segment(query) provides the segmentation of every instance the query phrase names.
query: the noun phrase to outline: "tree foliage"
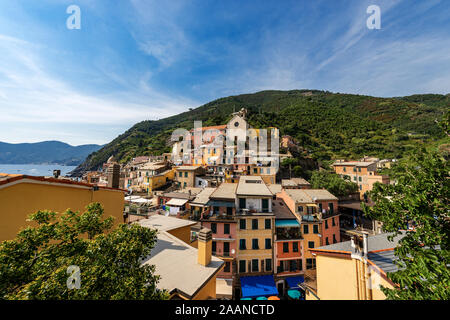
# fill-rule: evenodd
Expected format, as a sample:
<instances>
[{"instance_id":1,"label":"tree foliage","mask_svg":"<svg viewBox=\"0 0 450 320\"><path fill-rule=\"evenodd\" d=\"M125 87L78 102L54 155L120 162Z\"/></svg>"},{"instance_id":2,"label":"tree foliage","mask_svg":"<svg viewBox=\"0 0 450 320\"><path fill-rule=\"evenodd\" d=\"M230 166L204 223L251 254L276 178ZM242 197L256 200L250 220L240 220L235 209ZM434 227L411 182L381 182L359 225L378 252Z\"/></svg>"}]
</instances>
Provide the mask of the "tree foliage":
<instances>
[{"instance_id":1,"label":"tree foliage","mask_svg":"<svg viewBox=\"0 0 450 320\"><path fill-rule=\"evenodd\" d=\"M50 299L54 300L81 299L163 299L167 297L166 292L155 289L159 277L154 274L154 266L142 265L142 259L148 256L156 241L156 231L136 225L121 224L113 230L113 218L102 219L103 209L100 204L94 203L87 206L87 211L82 214L68 210L59 216L53 211L39 211L30 215L29 220L35 222L36 226L28 227L20 232L14 240L5 241L0 244L0 299ZM67 271L69 266L79 266L81 285L79 289L69 289L68 282L69 275Z\"/></svg>"},{"instance_id":2,"label":"tree foliage","mask_svg":"<svg viewBox=\"0 0 450 320\"><path fill-rule=\"evenodd\" d=\"M449 215L450 183L449 174L450 168L448 163L439 153L427 153L423 151L413 157L411 161L396 166L392 176L397 183L389 185L376 184L370 195L376 204L370 208L365 206L364 210L367 215L382 222L384 231L398 234L409 226L413 226L400 241L394 253L398 258L397 264L400 270L387 275L398 286L393 289L382 288L388 299L415 299L419 300L434 299L450 299L449 242L450 219Z\"/></svg>"},{"instance_id":3,"label":"tree foliage","mask_svg":"<svg viewBox=\"0 0 450 320\"><path fill-rule=\"evenodd\" d=\"M323 170L321 171L314 171L311 176L310 182L312 188L317 189L321 189L323 188L327 190L337 197L345 196L353 193L358 192L358 185L348 180L343 179L338 175L334 173Z\"/></svg>"}]
</instances>

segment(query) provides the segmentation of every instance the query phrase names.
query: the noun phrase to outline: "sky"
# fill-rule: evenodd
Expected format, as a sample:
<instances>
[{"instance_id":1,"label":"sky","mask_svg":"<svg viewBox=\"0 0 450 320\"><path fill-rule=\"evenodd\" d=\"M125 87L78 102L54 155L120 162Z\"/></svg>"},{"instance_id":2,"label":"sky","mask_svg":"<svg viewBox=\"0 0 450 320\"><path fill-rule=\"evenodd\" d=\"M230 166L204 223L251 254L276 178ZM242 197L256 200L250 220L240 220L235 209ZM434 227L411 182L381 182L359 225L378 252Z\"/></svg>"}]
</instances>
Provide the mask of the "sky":
<instances>
[{"instance_id":1,"label":"sky","mask_svg":"<svg viewBox=\"0 0 450 320\"><path fill-rule=\"evenodd\" d=\"M285 0L214 0L165 1L137 0L39 0L6 0L0 2L0 141L14 143L58 140L74 145L109 142L139 121L159 119L185 111L221 97L267 90L315 89L383 97L402 96L420 93L435 93L446 94L450 92L450 0L413 1L409 0ZM369 5L379 5L381 12L381 29L369 29L365 23L372 14L366 12ZM80 29L68 29L67 22L73 13L66 10L71 4L80 7Z\"/></svg>"}]
</instances>

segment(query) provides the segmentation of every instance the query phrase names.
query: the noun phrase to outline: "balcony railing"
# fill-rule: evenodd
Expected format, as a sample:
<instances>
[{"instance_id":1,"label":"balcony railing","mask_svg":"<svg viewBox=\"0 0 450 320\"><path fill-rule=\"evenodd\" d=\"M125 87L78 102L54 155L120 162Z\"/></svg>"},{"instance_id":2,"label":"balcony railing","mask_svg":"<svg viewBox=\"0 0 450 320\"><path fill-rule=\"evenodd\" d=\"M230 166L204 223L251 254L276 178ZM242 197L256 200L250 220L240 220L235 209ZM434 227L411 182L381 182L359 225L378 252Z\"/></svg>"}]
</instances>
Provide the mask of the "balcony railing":
<instances>
[{"instance_id":1,"label":"balcony railing","mask_svg":"<svg viewBox=\"0 0 450 320\"><path fill-rule=\"evenodd\" d=\"M203 220L220 221L231 221L235 220L236 217L233 215L222 215L220 214L216 215L214 214L210 216L209 215L205 215L203 218Z\"/></svg>"},{"instance_id":2,"label":"balcony railing","mask_svg":"<svg viewBox=\"0 0 450 320\"><path fill-rule=\"evenodd\" d=\"M298 229L298 231L278 230L277 228L276 235L276 240L294 240L299 239L297 240L303 239L302 234Z\"/></svg>"}]
</instances>

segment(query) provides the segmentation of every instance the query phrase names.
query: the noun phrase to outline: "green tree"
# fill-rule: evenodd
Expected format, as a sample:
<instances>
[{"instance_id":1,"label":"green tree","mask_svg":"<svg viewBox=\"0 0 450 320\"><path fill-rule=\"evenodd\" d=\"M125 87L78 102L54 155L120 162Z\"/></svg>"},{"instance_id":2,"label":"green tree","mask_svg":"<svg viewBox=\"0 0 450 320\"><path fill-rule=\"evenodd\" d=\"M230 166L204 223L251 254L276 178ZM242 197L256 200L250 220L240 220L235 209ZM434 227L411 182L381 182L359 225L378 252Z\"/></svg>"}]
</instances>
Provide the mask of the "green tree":
<instances>
[{"instance_id":1,"label":"green tree","mask_svg":"<svg viewBox=\"0 0 450 320\"><path fill-rule=\"evenodd\" d=\"M311 176L310 182L312 188L316 189L320 189L322 188L326 189L334 195L338 197L348 195L352 193L358 192L358 188L357 184L345 179L343 179L337 174L323 170L321 171L314 171Z\"/></svg>"},{"instance_id":2,"label":"green tree","mask_svg":"<svg viewBox=\"0 0 450 320\"><path fill-rule=\"evenodd\" d=\"M37 224L20 231L14 240L5 241L0 244L0 299L78 299L167 299L167 293L156 288L159 277L154 274L154 266L142 265L142 259L149 255L156 242L156 231L136 225L121 224L113 230L113 218L102 219L103 209L99 203L93 203L87 206L87 211L82 214L68 210L58 217L55 212L39 211L30 215L29 219ZM70 281L68 271L68 266L79 266L81 284L78 289L69 287Z\"/></svg>"},{"instance_id":3,"label":"green tree","mask_svg":"<svg viewBox=\"0 0 450 320\"><path fill-rule=\"evenodd\" d=\"M422 151L410 161L397 166L393 174L395 184L387 185L377 184L370 194L375 204L372 208L364 206L364 211L368 216L383 222L383 230L397 235L409 225L415 227L411 230L406 230L406 234L395 249L399 271L387 275L398 286L393 289L382 288L388 299L415 299L419 300L432 299L450 299L449 246L449 205L450 193L449 164L437 153L426 153Z\"/></svg>"}]
</instances>

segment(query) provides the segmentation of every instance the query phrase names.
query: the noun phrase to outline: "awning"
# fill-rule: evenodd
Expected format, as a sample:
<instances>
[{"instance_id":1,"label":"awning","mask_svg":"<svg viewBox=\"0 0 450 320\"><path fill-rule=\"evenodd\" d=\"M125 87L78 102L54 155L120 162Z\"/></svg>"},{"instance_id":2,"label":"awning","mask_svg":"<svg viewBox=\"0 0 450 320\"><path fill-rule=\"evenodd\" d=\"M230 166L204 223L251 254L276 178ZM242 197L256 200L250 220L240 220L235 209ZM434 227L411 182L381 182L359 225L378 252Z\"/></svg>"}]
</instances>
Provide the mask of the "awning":
<instances>
[{"instance_id":1,"label":"awning","mask_svg":"<svg viewBox=\"0 0 450 320\"><path fill-rule=\"evenodd\" d=\"M293 277L289 277L285 279L288 285L291 289L295 289L299 288L298 284L304 282L304 277L302 276L295 276Z\"/></svg>"},{"instance_id":2,"label":"awning","mask_svg":"<svg viewBox=\"0 0 450 320\"><path fill-rule=\"evenodd\" d=\"M275 222L275 226L278 227L300 227L300 225L296 219L292 219L280 220L277 219Z\"/></svg>"},{"instance_id":3,"label":"awning","mask_svg":"<svg viewBox=\"0 0 450 320\"><path fill-rule=\"evenodd\" d=\"M188 202L188 200L184 199L179 199L173 198L167 202L166 205L171 206L182 206Z\"/></svg>"},{"instance_id":4,"label":"awning","mask_svg":"<svg viewBox=\"0 0 450 320\"><path fill-rule=\"evenodd\" d=\"M250 276L240 277L242 296L244 298L253 298L261 296L269 296L278 295L278 291L277 289L272 275L266 275L262 276Z\"/></svg>"}]
</instances>

